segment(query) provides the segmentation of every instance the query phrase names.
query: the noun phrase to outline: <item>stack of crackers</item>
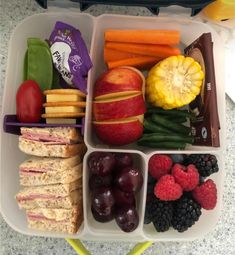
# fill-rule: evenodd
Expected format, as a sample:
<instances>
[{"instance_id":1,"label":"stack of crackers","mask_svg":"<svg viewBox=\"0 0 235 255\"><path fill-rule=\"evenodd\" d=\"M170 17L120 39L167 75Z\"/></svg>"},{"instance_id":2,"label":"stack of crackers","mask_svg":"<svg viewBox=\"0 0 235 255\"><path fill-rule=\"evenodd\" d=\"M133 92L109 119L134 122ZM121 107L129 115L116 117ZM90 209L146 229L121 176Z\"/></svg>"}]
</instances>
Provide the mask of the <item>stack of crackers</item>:
<instances>
[{"instance_id":1,"label":"stack of crackers","mask_svg":"<svg viewBox=\"0 0 235 255\"><path fill-rule=\"evenodd\" d=\"M45 114L42 114L42 118L46 118L46 123L51 124L76 124L77 118L85 116L86 99L86 95L82 92L76 89L55 89L51 90L44 90L44 94L46 97L46 101L43 105L45 108Z\"/></svg>"}]
</instances>

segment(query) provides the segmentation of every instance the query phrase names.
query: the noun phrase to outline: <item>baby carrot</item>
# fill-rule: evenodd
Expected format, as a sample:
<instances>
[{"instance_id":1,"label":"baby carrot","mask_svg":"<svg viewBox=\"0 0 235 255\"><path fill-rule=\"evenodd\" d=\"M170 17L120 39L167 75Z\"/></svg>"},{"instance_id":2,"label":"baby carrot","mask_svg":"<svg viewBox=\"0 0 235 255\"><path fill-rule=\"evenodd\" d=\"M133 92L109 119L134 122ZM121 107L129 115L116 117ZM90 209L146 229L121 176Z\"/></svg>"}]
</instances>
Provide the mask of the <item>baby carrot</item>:
<instances>
[{"instance_id":1,"label":"baby carrot","mask_svg":"<svg viewBox=\"0 0 235 255\"><path fill-rule=\"evenodd\" d=\"M116 50L121 51L138 54L143 54L147 56L158 57L162 57L162 58L180 54L180 50L177 48L166 45L157 45L143 44L127 43L123 43L107 42L106 45L107 48Z\"/></svg>"},{"instance_id":2,"label":"baby carrot","mask_svg":"<svg viewBox=\"0 0 235 255\"><path fill-rule=\"evenodd\" d=\"M110 49L106 47L104 47L104 58L105 62L116 61L124 59L125 59L136 57L140 57L144 55L142 55L131 53L121 51Z\"/></svg>"},{"instance_id":3,"label":"baby carrot","mask_svg":"<svg viewBox=\"0 0 235 255\"><path fill-rule=\"evenodd\" d=\"M179 31L175 30L121 30L107 29L105 33L105 39L106 41L119 42L134 43L153 44L175 45L179 43L180 41L180 35Z\"/></svg>"},{"instance_id":4,"label":"baby carrot","mask_svg":"<svg viewBox=\"0 0 235 255\"><path fill-rule=\"evenodd\" d=\"M144 56L145 57L140 57L130 58L114 61L107 62L107 64L109 69L116 67L123 66L128 66L137 67L141 69L146 69L150 68L154 65L160 60L159 58Z\"/></svg>"}]
</instances>

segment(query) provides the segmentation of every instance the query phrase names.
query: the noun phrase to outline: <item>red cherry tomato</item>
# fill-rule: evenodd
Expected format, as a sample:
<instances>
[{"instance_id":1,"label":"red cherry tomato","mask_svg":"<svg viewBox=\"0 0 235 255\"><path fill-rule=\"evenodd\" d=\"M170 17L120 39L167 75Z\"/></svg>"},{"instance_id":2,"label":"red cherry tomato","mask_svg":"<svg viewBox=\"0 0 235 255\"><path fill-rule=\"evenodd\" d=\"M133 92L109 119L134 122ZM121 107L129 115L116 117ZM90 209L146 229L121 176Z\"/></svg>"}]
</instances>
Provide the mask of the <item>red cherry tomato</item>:
<instances>
[{"instance_id":1,"label":"red cherry tomato","mask_svg":"<svg viewBox=\"0 0 235 255\"><path fill-rule=\"evenodd\" d=\"M43 105L43 95L38 84L35 81L31 80L27 80L22 83L18 89L16 96L16 112L18 121L25 123L31 123L40 122Z\"/></svg>"}]
</instances>

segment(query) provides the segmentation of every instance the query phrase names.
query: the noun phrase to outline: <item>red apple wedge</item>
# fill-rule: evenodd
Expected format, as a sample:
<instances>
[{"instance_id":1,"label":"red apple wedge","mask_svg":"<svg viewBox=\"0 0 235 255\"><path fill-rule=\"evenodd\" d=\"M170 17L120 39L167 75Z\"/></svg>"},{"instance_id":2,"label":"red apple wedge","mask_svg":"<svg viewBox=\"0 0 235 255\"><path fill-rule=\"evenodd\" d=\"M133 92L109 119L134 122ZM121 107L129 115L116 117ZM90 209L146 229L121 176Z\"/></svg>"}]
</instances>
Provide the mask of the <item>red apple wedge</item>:
<instances>
[{"instance_id":1,"label":"red apple wedge","mask_svg":"<svg viewBox=\"0 0 235 255\"><path fill-rule=\"evenodd\" d=\"M145 79L141 72L137 69L132 67L124 66L123 67L119 67L109 70L101 75L97 80L95 84L94 91L94 99L96 100L100 100L109 98L113 98L122 96L133 95L139 92L142 92L145 86Z\"/></svg>"},{"instance_id":2,"label":"red apple wedge","mask_svg":"<svg viewBox=\"0 0 235 255\"><path fill-rule=\"evenodd\" d=\"M113 121L98 122L96 121L93 122L94 129L97 136L103 143L110 145L114 145L119 146L129 144L134 142L140 138L143 132L143 125L139 120L137 117L135 118L131 118L123 120Z\"/></svg>"},{"instance_id":3,"label":"red apple wedge","mask_svg":"<svg viewBox=\"0 0 235 255\"><path fill-rule=\"evenodd\" d=\"M146 112L146 108L142 93L138 93L140 94L120 98L116 98L97 101L93 101L93 109L94 119L97 121L110 120L121 119L135 116L144 114Z\"/></svg>"}]
</instances>

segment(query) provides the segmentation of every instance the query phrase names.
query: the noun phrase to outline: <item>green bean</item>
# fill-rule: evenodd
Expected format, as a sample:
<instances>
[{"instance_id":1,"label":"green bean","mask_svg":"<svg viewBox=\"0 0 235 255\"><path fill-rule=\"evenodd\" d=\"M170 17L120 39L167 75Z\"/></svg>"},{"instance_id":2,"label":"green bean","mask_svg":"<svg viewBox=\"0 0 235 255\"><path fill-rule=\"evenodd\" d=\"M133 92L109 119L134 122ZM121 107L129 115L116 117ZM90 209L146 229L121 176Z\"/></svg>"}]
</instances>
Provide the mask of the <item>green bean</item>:
<instances>
[{"instance_id":1,"label":"green bean","mask_svg":"<svg viewBox=\"0 0 235 255\"><path fill-rule=\"evenodd\" d=\"M191 129L191 128L185 126L177 123L171 122L173 121L168 120L161 116L156 114L154 114L151 119L152 119L153 122L173 131L176 133L182 134L186 135L190 133Z\"/></svg>"}]
</instances>

